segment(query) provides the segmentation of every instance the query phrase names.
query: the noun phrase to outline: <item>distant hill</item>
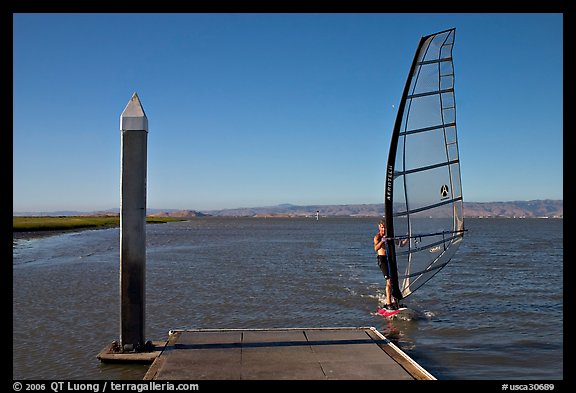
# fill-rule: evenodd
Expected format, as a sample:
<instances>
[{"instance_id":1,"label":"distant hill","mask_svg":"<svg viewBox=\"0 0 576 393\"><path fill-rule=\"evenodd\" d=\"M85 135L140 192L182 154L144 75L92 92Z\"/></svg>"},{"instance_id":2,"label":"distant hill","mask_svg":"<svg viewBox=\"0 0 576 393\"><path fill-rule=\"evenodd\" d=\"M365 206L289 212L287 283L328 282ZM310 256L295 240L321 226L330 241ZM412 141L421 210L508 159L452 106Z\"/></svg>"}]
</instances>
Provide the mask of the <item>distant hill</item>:
<instances>
[{"instance_id":1,"label":"distant hill","mask_svg":"<svg viewBox=\"0 0 576 393\"><path fill-rule=\"evenodd\" d=\"M287 204L280 204L282 205L263 207L241 208L229 209L206 211L206 213L215 216L232 216L243 217L247 216L252 217L275 215L273 216L315 216L317 211L323 216L382 216L384 213L383 204L377 204L338 205L309 205L303 206Z\"/></svg>"},{"instance_id":2,"label":"distant hill","mask_svg":"<svg viewBox=\"0 0 576 393\"><path fill-rule=\"evenodd\" d=\"M236 216L240 217L274 216L314 216L318 210L321 216L346 216L381 217L385 214L383 204L322 205L316 205L302 206L286 204L276 206L228 209L207 211L204 213L214 216ZM530 201L494 202L464 202L464 217L501 218L532 218L536 217L563 218L563 200L534 200Z\"/></svg>"},{"instance_id":3,"label":"distant hill","mask_svg":"<svg viewBox=\"0 0 576 393\"><path fill-rule=\"evenodd\" d=\"M165 211L153 213L148 212L148 216L153 217L167 217L182 218L205 217L209 215L193 210L175 210L177 211L173 211L167 212Z\"/></svg>"},{"instance_id":4,"label":"distant hill","mask_svg":"<svg viewBox=\"0 0 576 393\"><path fill-rule=\"evenodd\" d=\"M191 210L163 209L147 208L147 215L154 217L168 217L189 218L210 216L229 217L260 217L264 216L293 217L315 216L317 211L322 216L382 217L384 213L383 203L376 204L324 205L309 205L303 206L288 204L264 207L240 208L203 211ZM528 201L492 202L464 202L464 217L477 218L534 218L538 217L553 218L563 218L563 200L532 200ZM14 216L42 216L99 215L119 215L119 209L111 209L106 211L88 212L69 211L49 212L23 212L13 213Z\"/></svg>"},{"instance_id":5,"label":"distant hill","mask_svg":"<svg viewBox=\"0 0 576 393\"><path fill-rule=\"evenodd\" d=\"M532 200L530 201L498 202L482 203L472 202L464 203L464 209L465 217L508 217L525 218L536 217L559 218L563 218L563 200Z\"/></svg>"}]
</instances>

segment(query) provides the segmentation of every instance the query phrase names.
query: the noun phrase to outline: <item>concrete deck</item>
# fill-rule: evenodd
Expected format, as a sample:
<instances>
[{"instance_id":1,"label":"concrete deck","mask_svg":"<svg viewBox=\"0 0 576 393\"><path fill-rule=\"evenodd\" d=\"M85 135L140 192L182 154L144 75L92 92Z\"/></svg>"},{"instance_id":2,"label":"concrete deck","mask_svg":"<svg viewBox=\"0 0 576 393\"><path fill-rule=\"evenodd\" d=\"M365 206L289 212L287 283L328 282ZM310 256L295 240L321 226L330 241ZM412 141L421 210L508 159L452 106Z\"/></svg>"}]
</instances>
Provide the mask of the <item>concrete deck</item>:
<instances>
[{"instance_id":1,"label":"concrete deck","mask_svg":"<svg viewBox=\"0 0 576 393\"><path fill-rule=\"evenodd\" d=\"M435 378L372 327L355 328L318 328L179 330L170 331L169 338L161 352L154 360L143 380L366 380L434 380Z\"/></svg>"}]
</instances>

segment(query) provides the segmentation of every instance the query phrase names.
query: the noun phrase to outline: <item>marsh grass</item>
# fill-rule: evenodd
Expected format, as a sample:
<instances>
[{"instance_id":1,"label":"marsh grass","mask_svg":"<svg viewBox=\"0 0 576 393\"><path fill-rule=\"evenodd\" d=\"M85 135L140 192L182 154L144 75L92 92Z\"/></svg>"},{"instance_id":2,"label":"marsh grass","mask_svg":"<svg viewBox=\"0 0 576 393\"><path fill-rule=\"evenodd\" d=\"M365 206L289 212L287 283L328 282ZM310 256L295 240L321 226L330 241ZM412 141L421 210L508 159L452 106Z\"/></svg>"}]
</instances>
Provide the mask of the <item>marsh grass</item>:
<instances>
[{"instance_id":1,"label":"marsh grass","mask_svg":"<svg viewBox=\"0 0 576 393\"><path fill-rule=\"evenodd\" d=\"M46 231L56 231L89 228L100 228L115 227L120 225L120 220L119 216L13 216L13 232ZM186 220L181 218L163 217L146 217L146 223L162 223L174 221L181 221Z\"/></svg>"}]
</instances>

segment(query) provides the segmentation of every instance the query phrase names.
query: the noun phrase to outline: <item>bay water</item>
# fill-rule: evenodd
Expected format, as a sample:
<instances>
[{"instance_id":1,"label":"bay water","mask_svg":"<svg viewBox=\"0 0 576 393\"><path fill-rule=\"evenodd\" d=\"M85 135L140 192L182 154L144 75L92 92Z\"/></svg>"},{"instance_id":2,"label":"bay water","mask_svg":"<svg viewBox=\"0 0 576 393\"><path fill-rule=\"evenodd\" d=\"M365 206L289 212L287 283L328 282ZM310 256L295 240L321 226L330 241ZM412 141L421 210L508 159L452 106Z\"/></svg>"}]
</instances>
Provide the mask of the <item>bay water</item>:
<instances>
[{"instance_id":1,"label":"bay water","mask_svg":"<svg viewBox=\"0 0 576 393\"><path fill-rule=\"evenodd\" d=\"M166 341L170 329L334 327L375 327L439 380L563 380L563 219L466 219L467 233L454 259L426 284L402 302L412 311L409 318L386 319L374 313L384 300L384 279L377 265L372 239L377 230L378 218L249 218L209 217L180 222L146 225L146 340ZM119 254L119 228L80 231L39 238L14 238L12 271L13 287L13 380L141 380L148 369L147 365L103 364L95 356L120 335Z\"/></svg>"}]
</instances>

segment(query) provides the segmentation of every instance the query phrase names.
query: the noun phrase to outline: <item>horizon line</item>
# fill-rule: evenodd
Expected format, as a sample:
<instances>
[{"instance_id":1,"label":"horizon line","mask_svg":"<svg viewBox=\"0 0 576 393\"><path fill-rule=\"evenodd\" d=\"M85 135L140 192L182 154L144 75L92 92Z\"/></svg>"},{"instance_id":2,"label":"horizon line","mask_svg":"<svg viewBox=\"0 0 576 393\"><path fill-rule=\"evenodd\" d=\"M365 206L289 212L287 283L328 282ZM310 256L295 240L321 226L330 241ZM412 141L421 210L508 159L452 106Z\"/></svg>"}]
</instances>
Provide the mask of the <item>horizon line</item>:
<instances>
[{"instance_id":1,"label":"horizon line","mask_svg":"<svg viewBox=\"0 0 576 393\"><path fill-rule=\"evenodd\" d=\"M301 205L289 203L281 203L273 205L257 206L247 206L228 208L197 209L187 208L166 208L146 207L147 210L165 210L178 211L187 210L199 212L207 212L242 209L253 209L277 207L282 206L305 207L330 206L349 206L372 205L383 205L383 202L377 202L375 203L359 203L337 204L309 204ZM113 208L88 210L66 209L40 210L25 210L13 211L13 214L32 213L40 213L75 212L82 213L105 212L120 210L120 207L111 207ZM531 202L538 201L563 201L563 199L558 199L546 198L544 199L532 199L522 200L518 199L514 200L481 202L473 201L464 201L463 204L479 203L477 204L498 203Z\"/></svg>"}]
</instances>

